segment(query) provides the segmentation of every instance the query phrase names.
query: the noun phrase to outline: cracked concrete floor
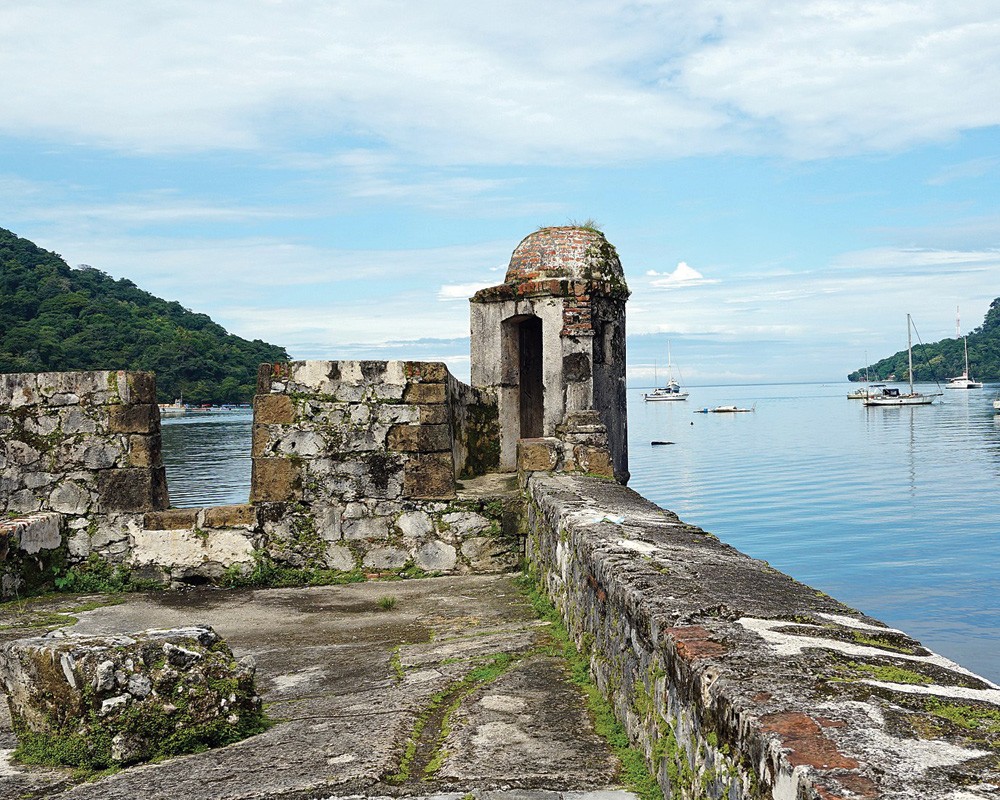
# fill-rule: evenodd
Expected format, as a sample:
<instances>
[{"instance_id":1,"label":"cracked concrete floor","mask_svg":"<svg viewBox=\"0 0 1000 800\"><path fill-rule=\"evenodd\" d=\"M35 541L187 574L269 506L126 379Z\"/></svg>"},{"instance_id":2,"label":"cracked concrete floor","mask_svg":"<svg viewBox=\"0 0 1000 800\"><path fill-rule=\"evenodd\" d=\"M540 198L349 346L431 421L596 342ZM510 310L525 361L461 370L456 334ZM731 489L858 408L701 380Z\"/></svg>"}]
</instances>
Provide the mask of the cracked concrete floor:
<instances>
[{"instance_id":1,"label":"cracked concrete floor","mask_svg":"<svg viewBox=\"0 0 1000 800\"><path fill-rule=\"evenodd\" d=\"M76 613L72 633L123 633L193 624L209 624L224 637L238 658L250 654L257 659L257 686L276 725L266 732L228 747L125 770L90 783L76 784L64 772L21 768L8 761L14 741L5 707L0 713L0 798L120 799L248 800L252 798L314 798L336 796L448 796L570 798L628 798L616 783L618 763L605 741L596 735L579 691L566 680L565 664L552 654L546 623L538 620L512 575L437 578L313 588L229 591L210 589L126 596L123 602ZM497 678L457 697L443 738L440 718L428 715L432 697L455 686L473 668L498 658L511 665ZM74 598L61 597L23 607L0 607L0 629L14 622L23 627L3 630L0 640L38 634L24 623L46 609L73 608ZM428 720L407 779L391 782L416 722L423 716ZM422 769L436 757L438 769L429 776Z\"/></svg>"}]
</instances>

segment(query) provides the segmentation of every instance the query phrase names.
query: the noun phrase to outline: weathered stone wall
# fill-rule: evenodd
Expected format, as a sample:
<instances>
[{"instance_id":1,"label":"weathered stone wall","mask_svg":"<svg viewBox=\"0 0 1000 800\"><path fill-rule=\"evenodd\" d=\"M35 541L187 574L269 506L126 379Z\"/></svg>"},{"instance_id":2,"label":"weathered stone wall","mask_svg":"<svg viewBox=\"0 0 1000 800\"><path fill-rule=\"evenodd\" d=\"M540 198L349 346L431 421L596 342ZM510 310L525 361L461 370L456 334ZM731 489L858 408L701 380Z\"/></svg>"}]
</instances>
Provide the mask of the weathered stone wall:
<instances>
[{"instance_id":1,"label":"weathered stone wall","mask_svg":"<svg viewBox=\"0 0 1000 800\"><path fill-rule=\"evenodd\" d=\"M412 567L431 572L497 571L515 564L520 553L510 492L463 492L456 478L472 479L496 468L499 438L495 402L491 395L461 384L439 363L348 361L264 365L254 406L251 504L199 509L169 509L160 451L160 426L153 377L145 373L103 372L0 376L0 514L19 520L0 531L0 595L7 596L52 575L53 568L83 562L92 556L161 582L218 582L233 570L247 574L264 560L282 567L347 571L399 570ZM45 530L55 530L54 541L35 549L29 534L42 523L36 518L19 519L39 511L56 512L45 518Z\"/></svg>"},{"instance_id":2,"label":"weathered stone wall","mask_svg":"<svg viewBox=\"0 0 1000 800\"><path fill-rule=\"evenodd\" d=\"M0 516L9 517L47 512L60 513L66 547L49 547L33 552L23 546L0 559L1 592L5 597L50 568L52 560L86 556L93 551L117 561L128 551L128 531L136 529L144 512L168 507L169 502L160 449L160 416L155 401L155 379L150 373L118 371L60 373L0 374Z\"/></svg>"},{"instance_id":3,"label":"weathered stone wall","mask_svg":"<svg viewBox=\"0 0 1000 800\"><path fill-rule=\"evenodd\" d=\"M0 375L0 512L13 513L56 511L75 519L96 514L131 513L168 507L169 503L160 451L160 421L155 399L155 380L151 373L116 371Z\"/></svg>"},{"instance_id":4,"label":"weathered stone wall","mask_svg":"<svg viewBox=\"0 0 1000 800\"><path fill-rule=\"evenodd\" d=\"M483 541L503 542L502 509L488 500L459 497L456 475L475 476L494 464L487 448L495 449L495 408L488 395L460 385L440 363L391 361L305 361L263 366L254 403L252 501L266 548L272 557L295 566L316 565L332 569L399 569L412 565L427 571L448 573L494 569L517 558L512 552L505 558Z\"/></svg>"},{"instance_id":5,"label":"weathered stone wall","mask_svg":"<svg viewBox=\"0 0 1000 800\"><path fill-rule=\"evenodd\" d=\"M634 740L642 746L667 798L760 798L844 800L871 798L970 800L995 796L1000 782L1000 689L898 632L748 557L609 480L536 473L526 479L529 496L528 559L542 587L556 603L579 647L590 656L592 671Z\"/></svg>"}]
</instances>

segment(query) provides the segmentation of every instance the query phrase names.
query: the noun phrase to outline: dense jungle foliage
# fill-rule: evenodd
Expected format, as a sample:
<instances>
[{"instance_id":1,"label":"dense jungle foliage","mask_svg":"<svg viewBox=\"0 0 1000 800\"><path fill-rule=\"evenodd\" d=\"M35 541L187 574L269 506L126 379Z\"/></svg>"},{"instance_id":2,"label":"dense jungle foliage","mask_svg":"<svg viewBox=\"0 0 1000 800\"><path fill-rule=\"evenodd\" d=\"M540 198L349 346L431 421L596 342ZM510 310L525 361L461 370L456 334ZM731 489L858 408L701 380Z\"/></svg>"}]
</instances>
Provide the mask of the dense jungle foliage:
<instances>
[{"instance_id":1,"label":"dense jungle foliage","mask_svg":"<svg viewBox=\"0 0 1000 800\"><path fill-rule=\"evenodd\" d=\"M969 375L979 381L1000 381L1000 297L992 302L982 325L968 334ZM952 377L961 375L964 370L964 351L962 338L955 338L924 345L915 343L913 347L914 380L924 382L945 382ZM903 350L866 367L871 381L884 380L894 374L897 380L908 381L907 351ZM848 375L850 381L866 381L866 368L862 368Z\"/></svg>"},{"instance_id":2,"label":"dense jungle foliage","mask_svg":"<svg viewBox=\"0 0 1000 800\"><path fill-rule=\"evenodd\" d=\"M182 395L185 403L248 403L255 390L257 370L260 363L288 360L285 349L259 340L249 341L228 333L206 315L199 314L145 292L126 279L116 280L91 266L72 270L61 257L0 227L0 372L26 372L116 369L146 370L156 372L159 402L171 402Z\"/></svg>"}]
</instances>

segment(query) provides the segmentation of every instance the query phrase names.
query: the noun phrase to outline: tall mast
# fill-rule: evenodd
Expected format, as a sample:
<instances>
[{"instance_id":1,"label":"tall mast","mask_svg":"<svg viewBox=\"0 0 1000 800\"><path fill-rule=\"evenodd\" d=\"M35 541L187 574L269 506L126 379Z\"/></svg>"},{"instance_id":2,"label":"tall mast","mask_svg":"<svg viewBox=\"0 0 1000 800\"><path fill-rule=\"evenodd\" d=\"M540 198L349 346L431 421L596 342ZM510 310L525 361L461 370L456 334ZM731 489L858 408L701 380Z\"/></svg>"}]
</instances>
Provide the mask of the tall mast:
<instances>
[{"instance_id":1,"label":"tall mast","mask_svg":"<svg viewBox=\"0 0 1000 800\"><path fill-rule=\"evenodd\" d=\"M907 326L908 348L908 365L909 387L911 396L914 392L913 383L912 349L911 336L911 319L909 314L907 314Z\"/></svg>"}]
</instances>

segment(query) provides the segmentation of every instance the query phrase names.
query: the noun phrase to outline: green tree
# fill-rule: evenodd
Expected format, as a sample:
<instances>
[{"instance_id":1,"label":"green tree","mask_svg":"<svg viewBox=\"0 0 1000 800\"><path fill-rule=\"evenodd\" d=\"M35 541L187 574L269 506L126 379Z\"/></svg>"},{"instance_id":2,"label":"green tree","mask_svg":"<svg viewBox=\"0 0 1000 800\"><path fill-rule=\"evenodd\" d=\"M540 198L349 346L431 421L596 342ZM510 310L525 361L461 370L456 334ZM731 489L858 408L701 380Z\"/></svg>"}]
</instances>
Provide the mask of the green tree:
<instances>
[{"instance_id":1,"label":"green tree","mask_svg":"<svg viewBox=\"0 0 1000 800\"><path fill-rule=\"evenodd\" d=\"M13 372L118 369L150 370L157 374L158 400L167 403L180 396L197 403L247 402L254 391L259 363L288 360L286 349L257 340L250 341L230 334L206 315L190 311L178 303L157 298L126 279L116 280L89 265L72 270L58 254L44 250L0 227L0 372Z\"/></svg>"}]
</instances>

